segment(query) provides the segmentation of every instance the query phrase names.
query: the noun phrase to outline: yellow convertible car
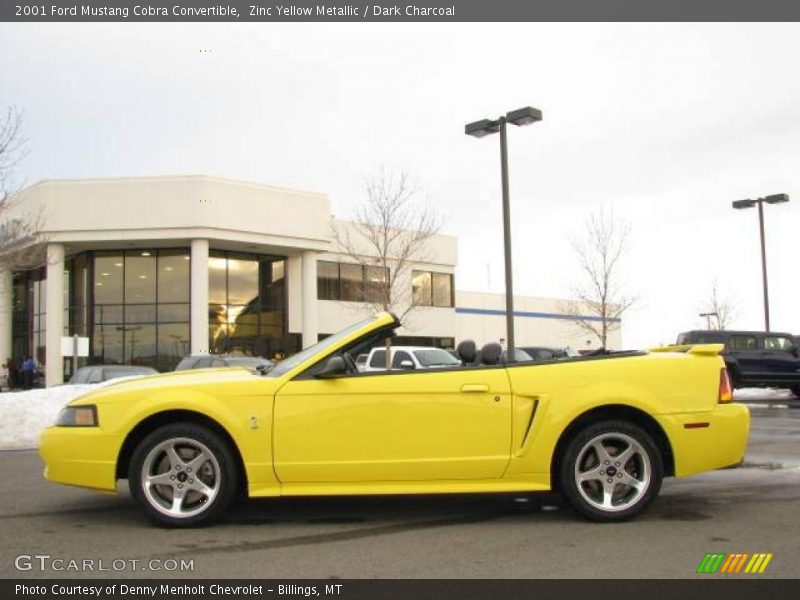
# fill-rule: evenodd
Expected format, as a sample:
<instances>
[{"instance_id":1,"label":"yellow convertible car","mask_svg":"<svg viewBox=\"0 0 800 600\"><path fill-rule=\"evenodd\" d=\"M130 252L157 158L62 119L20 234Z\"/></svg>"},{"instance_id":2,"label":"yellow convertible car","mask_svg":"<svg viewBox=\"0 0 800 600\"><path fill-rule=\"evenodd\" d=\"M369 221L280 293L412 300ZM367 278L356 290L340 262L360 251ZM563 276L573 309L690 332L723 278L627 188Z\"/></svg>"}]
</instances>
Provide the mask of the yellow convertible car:
<instances>
[{"instance_id":1,"label":"yellow convertible car","mask_svg":"<svg viewBox=\"0 0 800 600\"><path fill-rule=\"evenodd\" d=\"M731 402L731 389L718 345L684 346L555 361L504 364L499 346L486 345L477 361L474 344L460 344L461 363L419 370L408 367L368 372L358 371L353 357L390 339L400 322L391 313L383 313L352 326L285 360L263 375L240 368L187 371L116 383L81 396L63 409L55 425L43 431L40 448L49 481L114 492L119 479L128 479L132 496L154 522L170 526L188 526L208 522L221 515L238 494L253 497L362 494L402 494L559 491L576 512L597 521L619 521L639 514L659 492L663 477L688 475L737 464L743 459L749 428L748 408Z\"/></svg>"}]
</instances>

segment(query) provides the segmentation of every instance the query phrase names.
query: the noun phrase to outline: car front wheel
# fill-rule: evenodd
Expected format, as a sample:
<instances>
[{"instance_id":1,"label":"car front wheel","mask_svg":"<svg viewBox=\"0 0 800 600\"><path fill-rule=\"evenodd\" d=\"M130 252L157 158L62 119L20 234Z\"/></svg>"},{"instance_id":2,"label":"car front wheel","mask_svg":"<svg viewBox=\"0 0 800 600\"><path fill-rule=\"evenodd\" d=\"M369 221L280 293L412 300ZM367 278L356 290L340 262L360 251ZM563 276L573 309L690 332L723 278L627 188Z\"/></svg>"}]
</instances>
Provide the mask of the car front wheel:
<instances>
[{"instance_id":1,"label":"car front wheel","mask_svg":"<svg viewBox=\"0 0 800 600\"><path fill-rule=\"evenodd\" d=\"M560 463L559 479L561 491L568 503L578 512L591 520L609 522L627 520L641 513L659 492L663 476L663 466L661 456L650 435L634 424L623 421L602 421L588 426L572 438L566 447Z\"/></svg>"},{"instance_id":2,"label":"car front wheel","mask_svg":"<svg viewBox=\"0 0 800 600\"><path fill-rule=\"evenodd\" d=\"M129 472L129 485L131 494L150 519L160 525L176 527L194 526L208 523L221 515L234 498L237 484L237 473L236 464L227 443L218 435L207 428L189 423L161 427L146 437L137 447L132 456Z\"/></svg>"}]
</instances>

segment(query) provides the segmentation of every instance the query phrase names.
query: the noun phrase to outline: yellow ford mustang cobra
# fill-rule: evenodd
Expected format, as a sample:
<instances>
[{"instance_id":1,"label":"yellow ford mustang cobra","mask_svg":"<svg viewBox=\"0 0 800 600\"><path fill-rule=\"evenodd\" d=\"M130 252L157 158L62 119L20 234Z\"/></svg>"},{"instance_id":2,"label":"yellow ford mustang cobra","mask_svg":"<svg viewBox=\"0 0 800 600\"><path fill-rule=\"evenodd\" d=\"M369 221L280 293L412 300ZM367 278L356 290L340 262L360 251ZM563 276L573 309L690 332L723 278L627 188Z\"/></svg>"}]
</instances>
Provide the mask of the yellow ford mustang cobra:
<instances>
[{"instance_id":1,"label":"yellow ford mustang cobra","mask_svg":"<svg viewBox=\"0 0 800 600\"><path fill-rule=\"evenodd\" d=\"M155 523L173 526L197 525L218 517L239 492L254 497L353 494L396 494L559 491L576 511L595 521L618 521L639 514L658 493L664 476L684 476L739 463L743 459L749 427L748 408L731 402L731 392L718 345L680 347L542 363L501 364L486 351L483 364L415 370L357 371L353 357L391 336L400 323L385 312L355 325L282 362L263 376L238 368L180 372L118 383L74 399L42 435L40 448L47 480L115 492L117 480L127 478L133 497Z\"/></svg>"}]
</instances>

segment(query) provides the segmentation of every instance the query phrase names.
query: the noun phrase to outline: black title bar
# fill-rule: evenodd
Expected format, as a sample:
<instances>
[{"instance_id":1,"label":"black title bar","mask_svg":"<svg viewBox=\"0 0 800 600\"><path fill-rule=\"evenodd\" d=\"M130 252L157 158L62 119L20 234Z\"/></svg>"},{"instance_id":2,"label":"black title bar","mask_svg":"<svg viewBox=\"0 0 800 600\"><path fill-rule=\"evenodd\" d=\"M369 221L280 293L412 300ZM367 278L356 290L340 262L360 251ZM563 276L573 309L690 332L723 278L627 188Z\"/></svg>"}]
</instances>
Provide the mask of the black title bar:
<instances>
[{"instance_id":1,"label":"black title bar","mask_svg":"<svg viewBox=\"0 0 800 600\"><path fill-rule=\"evenodd\" d=\"M178 600L212 598L218 600L234 598L241 600L303 600L321 598L328 600L476 600L501 598L549 600L571 600L582 598L597 600L618 600L622 598L655 598L667 600L720 596L728 600L781 600L796 596L796 580L764 580L735 577L729 578L709 576L704 579L684 580L445 580L212 580L205 579L155 580L106 579L14 580L0 580L0 596L5 600L79 600L83 599L104 600Z\"/></svg>"},{"instance_id":2,"label":"black title bar","mask_svg":"<svg viewBox=\"0 0 800 600\"><path fill-rule=\"evenodd\" d=\"M681 22L743 22L800 21L800 2L789 0L421 0L372 3L368 1L349 1L335 0L323 2L267 0L0 0L0 22L282 22L567 22L571 21L608 22L676 21Z\"/></svg>"}]
</instances>

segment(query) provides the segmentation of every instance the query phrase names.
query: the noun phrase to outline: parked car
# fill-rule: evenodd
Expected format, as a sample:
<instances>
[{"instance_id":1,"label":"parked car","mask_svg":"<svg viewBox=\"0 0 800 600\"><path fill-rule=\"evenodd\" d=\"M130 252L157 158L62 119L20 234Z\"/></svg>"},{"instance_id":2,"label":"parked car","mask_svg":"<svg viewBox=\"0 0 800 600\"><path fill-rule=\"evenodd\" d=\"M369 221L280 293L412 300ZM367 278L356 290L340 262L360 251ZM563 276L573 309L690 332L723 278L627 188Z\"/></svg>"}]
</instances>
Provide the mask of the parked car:
<instances>
[{"instance_id":1,"label":"parked car","mask_svg":"<svg viewBox=\"0 0 800 600\"><path fill-rule=\"evenodd\" d=\"M539 346L524 346L520 348L531 356L533 360L537 361L548 360L557 360L580 356L578 352L568 347L564 348Z\"/></svg>"},{"instance_id":2,"label":"parked car","mask_svg":"<svg viewBox=\"0 0 800 600\"><path fill-rule=\"evenodd\" d=\"M144 384L133 380L76 398L61 411L54 426L44 429L39 443L47 480L115 493L118 479L127 479L133 500L152 521L165 526L195 526L220 517L239 494L260 497L323 495L509 492L519 493L558 490L577 512L595 521L619 521L639 515L658 494L664 476L685 476L738 464L743 459L749 430L748 407L732 402L726 370L716 346L661 348L658 357L640 350L568 361L506 365L496 363L468 366L456 364L443 368L358 373L354 358L394 334L401 322L391 313L380 313L329 337L279 363L261 377L242 369L215 369L158 375Z\"/></svg>"},{"instance_id":3,"label":"parked car","mask_svg":"<svg viewBox=\"0 0 800 600\"><path fill-rule=\"evenodd\" d=\"M157 375L158 371L152 367L129 365L92 365L79 368L69 381L69 384L92 384L99 383L113 379L124 377L142 376L151 375Z\"/></svg>"},{"instance_id":4,"label":"parked car","mask_svg":"<svg viewBox=\"0 0 800 600\"><path fill-rule=\"evenodd\" d=\"M224 355L200 354L198 355L191 355L183 358L175 368L175 371L194 369L225 367L242 367L263 373L275 364L271 361L262 357L257 357L237 355Z\"/></svg>"},{"instance_id":5,"label":"parked car","mask_svg":"<svg viewBox=\"0 0 800 600\"><path fill-rule=\"evenodd\" d=\"M728 368L734 388L755 387L789 388L796 396L800 397L800 339L787 333L748 331L728 331L699 330L682 333L677 338L677 344L700 344L713 343L724 344L724 350L722 354Z\"/></svg>"},{"instance_id":6,"label":"parked car","mask_svg":"<svg viewBox=\"0 0 800 600\"><path fill-rule=\"evenodd\" d=\"M391 363L392 369L426 369L460 365L460 361L454 357L446 350L434 347L402 346L392 346L391 351ZM386 347L377 347L370 350L361 370L365 372L386 371Z\"/></svg>"}]
</instances>

